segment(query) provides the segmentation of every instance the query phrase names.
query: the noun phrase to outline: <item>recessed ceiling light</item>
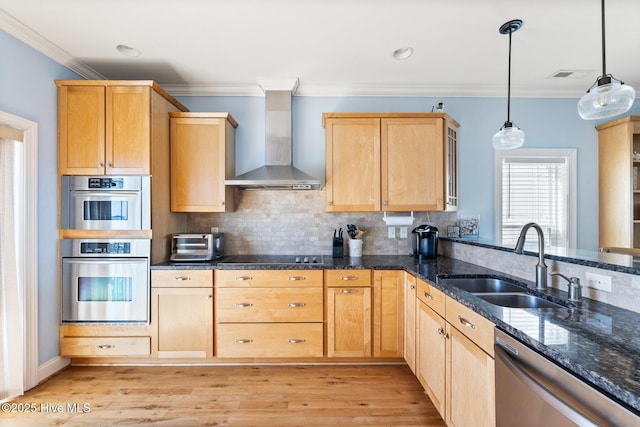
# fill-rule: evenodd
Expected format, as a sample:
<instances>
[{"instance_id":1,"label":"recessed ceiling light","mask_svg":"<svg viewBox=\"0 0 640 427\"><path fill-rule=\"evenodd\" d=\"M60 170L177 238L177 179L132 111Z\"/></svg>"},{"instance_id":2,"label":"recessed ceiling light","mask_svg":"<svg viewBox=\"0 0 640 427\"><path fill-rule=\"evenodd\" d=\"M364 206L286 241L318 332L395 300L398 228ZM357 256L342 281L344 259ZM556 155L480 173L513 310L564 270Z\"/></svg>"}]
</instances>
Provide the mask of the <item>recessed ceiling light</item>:
<instances>
[{"instance_id":1,"label":"recessed ceiling light","mask_svg":"<svg viewBox=\"0 0 640 427\"><path fill-rule=\"evenodd\" d=\"M411 47L401 47L403 48L396 49L393 53L393 58L397 60L403 60L409 58L413 53L413 48Z\"/></svg>"},{"instance_id":2,"label":"recessed ceiling light","mask_svg":"<svg viewBox=\"0 0 640 427\"><path fill-rule=\"evenodd\" d=\"M141 52L137 49L133 47L125 45L117 45L117 49L122 55L130 57L137 57L141 55Z\"/></svg>"}]
</instances>

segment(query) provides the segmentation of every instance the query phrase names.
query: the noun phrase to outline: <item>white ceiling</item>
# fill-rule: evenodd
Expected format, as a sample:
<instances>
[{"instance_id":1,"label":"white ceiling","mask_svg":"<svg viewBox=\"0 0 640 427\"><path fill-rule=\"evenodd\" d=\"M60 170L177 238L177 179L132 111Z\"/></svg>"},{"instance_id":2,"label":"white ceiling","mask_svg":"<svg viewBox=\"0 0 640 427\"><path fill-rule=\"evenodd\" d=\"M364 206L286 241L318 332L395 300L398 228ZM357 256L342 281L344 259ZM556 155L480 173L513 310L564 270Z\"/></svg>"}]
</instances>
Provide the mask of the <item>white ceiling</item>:
<instances>
[{"instance_id":1,"label":"white ceiling","mask_svg":"<svg viewBox=\"0 0 640 427\"><path fill-rule=\"evenodd\" d=\"M157 0L0 0L0 28L89 79L154 79L174 95L261 95L257 80L299 77L299 95L506 96L508 36L499 34L498 27L515 17L524 20L523 27L512 36L512 97L580 97L601 73L600 0ZM608 0L606 4L607 71L640 91L640 32L634 23L640 16L640 0ZM392 59L393 50L406 46L414 47L414 56L402 61ZM138 58L123 57L115 48L118 44L133 46L142 52ZM582 71L582 78L551 78L559 70Z\"/></svg>"}]
</instances>

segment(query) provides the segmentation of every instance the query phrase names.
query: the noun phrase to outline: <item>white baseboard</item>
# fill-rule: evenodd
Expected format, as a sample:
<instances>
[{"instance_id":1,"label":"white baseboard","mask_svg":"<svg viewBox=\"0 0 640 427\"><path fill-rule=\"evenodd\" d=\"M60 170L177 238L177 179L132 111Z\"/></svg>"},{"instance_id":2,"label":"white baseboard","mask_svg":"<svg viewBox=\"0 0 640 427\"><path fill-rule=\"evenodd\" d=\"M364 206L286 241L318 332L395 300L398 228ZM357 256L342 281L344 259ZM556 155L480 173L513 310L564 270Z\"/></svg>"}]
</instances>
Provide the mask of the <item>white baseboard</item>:
<instances>
[{"instance_id":1,"label":"white baseboard","mask_svg":"<svg viewBox=\"0 0 640 427\"><path fill-rule=\"evenodd\" d=\"M56 356L38 367L38 382L40 383L52 376L70 364L70 359Z\"/></svg>"}]
</instances>

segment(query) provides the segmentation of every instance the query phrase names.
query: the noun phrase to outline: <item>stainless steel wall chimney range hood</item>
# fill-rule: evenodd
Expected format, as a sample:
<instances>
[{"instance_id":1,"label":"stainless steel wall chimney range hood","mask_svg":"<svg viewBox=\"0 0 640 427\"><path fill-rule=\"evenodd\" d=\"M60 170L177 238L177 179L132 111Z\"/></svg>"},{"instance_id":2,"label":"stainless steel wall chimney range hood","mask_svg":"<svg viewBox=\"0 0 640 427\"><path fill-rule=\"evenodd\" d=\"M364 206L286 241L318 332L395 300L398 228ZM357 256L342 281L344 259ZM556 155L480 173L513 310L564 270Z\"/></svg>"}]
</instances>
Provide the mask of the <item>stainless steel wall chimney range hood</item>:
<instances>
[{"instance_id":1,"label":"stainless steel wall chimney range hood","mask_svg":"<svg viewBox=\"0 0 640 427\"><path fill-rule=\"evenodd\" d=\"M279 89L270 89L267 84L261 84L265 94L265 165L230 179L225 180L225 185L238 186L244 188L286 189L312 189L317 188L321 185L321 181L292 166L292 116L291 111L292 95L297 88L298 82L296 78L292 89L283 90Z\"/></svg>"}]
</instances>

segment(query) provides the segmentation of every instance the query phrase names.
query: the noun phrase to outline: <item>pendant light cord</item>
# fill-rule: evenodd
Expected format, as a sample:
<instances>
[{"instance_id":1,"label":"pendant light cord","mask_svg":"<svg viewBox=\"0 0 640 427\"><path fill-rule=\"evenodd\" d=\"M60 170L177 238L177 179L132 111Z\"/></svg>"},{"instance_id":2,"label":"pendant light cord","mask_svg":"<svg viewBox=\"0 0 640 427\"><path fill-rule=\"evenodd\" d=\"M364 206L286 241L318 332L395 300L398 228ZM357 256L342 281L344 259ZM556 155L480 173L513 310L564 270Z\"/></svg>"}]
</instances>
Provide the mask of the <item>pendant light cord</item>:
<instances>
[{"instance_id":1,"label":"pendant light cord","mask_svg":"<svg viewBox=\"0 0 640 427\"><path fill-rule=\"evenodd\" d=\"M605 33L605 0L601 0L601 17L602 39L602 71L603 69L602 76L606 76L606 57L605 50L606 52Z\"/></svg>"},{"instance_id":2,"label":"pendant light cord","mask_svg":"<svg viewBox=\"0 0 640 427\"><path fill-rule=\"evenodd\" d=\"M510 93L511 71L511 48L512 32L512 27L509 27L509 43L508 64L508 94L507 103L508 101L507 110L507 122L511 124L510 117Z\"/></svg>"}]
</instances>

